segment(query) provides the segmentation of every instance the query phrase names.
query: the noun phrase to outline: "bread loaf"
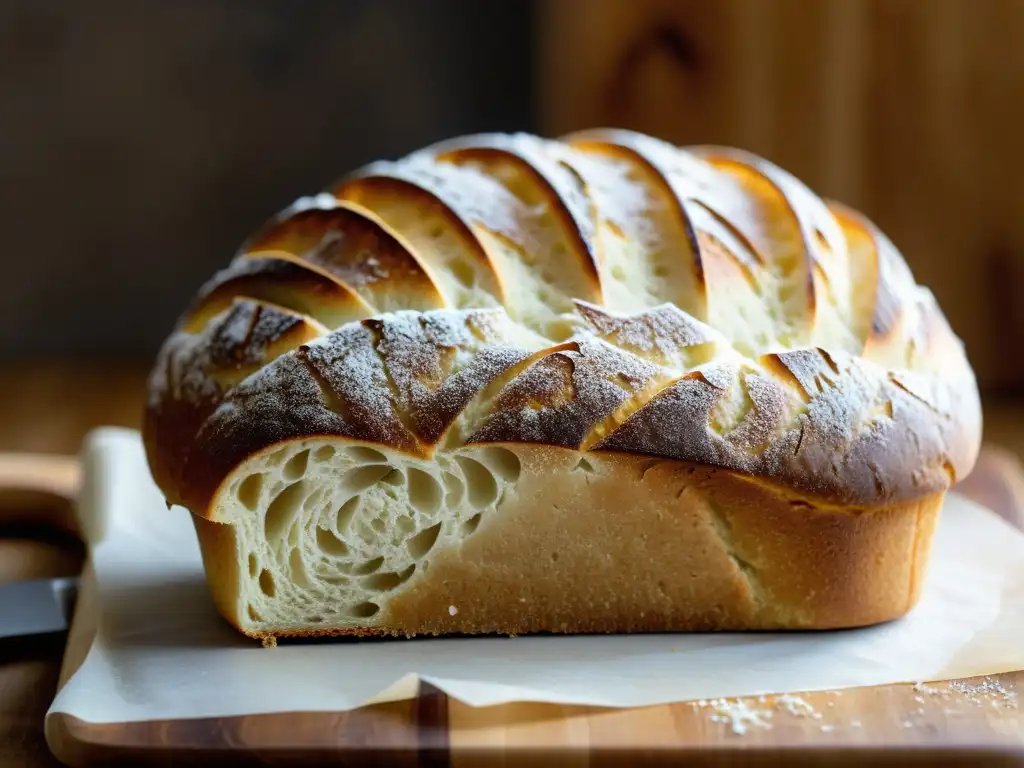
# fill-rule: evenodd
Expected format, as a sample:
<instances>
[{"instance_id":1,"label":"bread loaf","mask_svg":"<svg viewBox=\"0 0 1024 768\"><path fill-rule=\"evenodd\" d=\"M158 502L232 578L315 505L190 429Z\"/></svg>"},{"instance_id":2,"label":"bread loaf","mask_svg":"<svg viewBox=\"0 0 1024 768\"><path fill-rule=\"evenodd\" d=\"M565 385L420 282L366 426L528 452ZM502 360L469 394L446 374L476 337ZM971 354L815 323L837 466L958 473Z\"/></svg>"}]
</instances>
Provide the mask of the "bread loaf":
<instances>
[{"instance_id":1,"label":"bread loaf","mask_svg":"<svg viewBox=\"0 0 1024 768\"><path fill-rule=\"evenodd\" d=\"M440 143L393 162L373 163L272 217L200 291L161 350L152 374L144 434L151 470L169 502L191 510L214 602L227 620L249 636L729 630L852 627L900 617L919 599L943 493L975 463L982 420L976 382L963 348L927 289L917 285L897 249L863 215L820 198L785 171L750 153L714 147L679 148L632 132L600 129L551 140L525 135L477 135Z\"/></svg>"}]
</instances>

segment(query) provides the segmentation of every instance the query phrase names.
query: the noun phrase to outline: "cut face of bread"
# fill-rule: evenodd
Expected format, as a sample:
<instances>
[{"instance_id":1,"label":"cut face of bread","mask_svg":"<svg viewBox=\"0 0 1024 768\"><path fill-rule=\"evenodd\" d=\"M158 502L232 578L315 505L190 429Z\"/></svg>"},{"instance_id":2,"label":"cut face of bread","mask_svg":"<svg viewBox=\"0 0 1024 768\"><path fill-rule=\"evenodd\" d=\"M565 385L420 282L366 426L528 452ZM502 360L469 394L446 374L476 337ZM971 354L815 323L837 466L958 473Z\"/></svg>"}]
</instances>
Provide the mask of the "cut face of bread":
<instances>
[{"instance_id":1,"label":"cut face of bread","mask_svg":"<svg viewBox=\"0 0 1024 768\"><path fill-rule=\"evenodd\" d=\"M457 547L514 492L522 468L515 452L499 446L470 447L428 462L377 448L331 440L305 440L291 443L249 461L235 473L221 498L219 521L234 528L238 551L229 559L246 564L236 606L248 631L273 633L324 628L353 629L363 626L381 610L382 600L427 566L433 548Z\"/></svg>"},{"instance_id":2,"label":"cut face of bread","mask_svg":"<svg viewBox=\"0 0 1024 768\"><path fill-rule=\"evenodd\" d=\"M981 410L976 382L965 351L929 291L917 283L896 247L863 215L820 197L784 170L750 153L722 147L681 148L628 131L596 129L553 140L523 135L476 135L441 142L397 160L371 163L284 210L238 249L229 265L204 285L163 346L151 379L144 433L152 474L170 502L188 507L194 518L212 594L224 616L249 635L561 632L839 627L883 621L907 612L921 590L934 522L945 491L972 468L980 445Z\"/></svg>"}]
</instances>

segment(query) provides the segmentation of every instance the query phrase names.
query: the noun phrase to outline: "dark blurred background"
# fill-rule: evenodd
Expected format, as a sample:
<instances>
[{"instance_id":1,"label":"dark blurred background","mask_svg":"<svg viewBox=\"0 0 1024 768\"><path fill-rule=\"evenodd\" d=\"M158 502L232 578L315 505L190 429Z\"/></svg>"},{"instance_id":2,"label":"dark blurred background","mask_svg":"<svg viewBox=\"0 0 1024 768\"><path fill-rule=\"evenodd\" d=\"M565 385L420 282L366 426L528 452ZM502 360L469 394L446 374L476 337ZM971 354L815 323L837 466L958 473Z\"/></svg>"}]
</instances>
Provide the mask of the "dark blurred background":
<instances>
[{"instance_id":1,"label":"dark blurred background","mask_svg":"<svg viewBox=\"0 0 1024 768\"><path fill-rule=\"evenodd\" d=\"M439 0L190 0L5 0L0 6L0 226L6 234L7 279L0 282L0 356L144 356L152 354L193 292L269 214L363 162L405 153L419 145L464 131L535 128L531 91L533 23L524 2Z\"/></svg>"},{"instance_id":2,"label":"dark blurred background","mask_svg":"<svg viewBox=\"0 0 1024 768\"><path fill-rule=\"evenodd\" d=\"M0 304L0 447L73 450L82 432L96 422L136 424L145 368L182 307L205 278L225 264L240 241L274 211L370 159L398 156L439 138L472 131L525 130L553 134L603 123L635 128L678 143L725 142L761 153L807 181L816 191L865 210L901 248L919 280L931 287L967 347L985 392L988 436L1017 445L1024 429L1024 250L1024 2L1016 0L385 0L190 0L4 0L0 9L0 226L6 237Z\"/></svg>"}]
</instances>

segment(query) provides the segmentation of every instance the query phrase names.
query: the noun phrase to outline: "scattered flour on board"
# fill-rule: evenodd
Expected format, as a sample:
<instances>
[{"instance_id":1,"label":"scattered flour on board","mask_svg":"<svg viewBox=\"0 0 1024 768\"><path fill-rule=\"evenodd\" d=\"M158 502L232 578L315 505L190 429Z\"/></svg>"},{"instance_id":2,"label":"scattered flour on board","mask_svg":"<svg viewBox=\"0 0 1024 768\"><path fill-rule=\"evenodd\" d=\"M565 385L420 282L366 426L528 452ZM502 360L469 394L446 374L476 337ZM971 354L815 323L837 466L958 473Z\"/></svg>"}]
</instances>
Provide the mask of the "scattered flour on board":
<instances>
[{"instance_id":1,"label":"scattered flour on board","mask_svg":"<svg viewBox=\"0 0 1024 768\"><path fill-rule=\"evenodd\" d=\"M818 721L821 733L833 733L845 728L862 729L861 719L841 720L822 722L825 716L801 695L784 694L775 696L761 696L742 699L710 699L690 702L695 708L711 710L710 721L727 725L731 733L742 736L754 729L772 729L774 713L784 713L794 717ZM973 681L959 680L944 684L915 683L912 687L916 707L897 723L902 729L912 729L919 723L911 718L925 715L925 707L921 706L927 696L954 704L965 702L976 707L989 707L999 709L1017 709L1019 696L1016 691L1009 690L996 678L984 677ZM826 695L841 696L841 691L830 691ZM828 701L827 708L835 709L835 701ZM946 708L945 714L956 714L956 710Z\"/></svg>"},{"instance_id":2,"label":"scattered flour on board","mask_svg":"<svg viewBox=\"0 0 1024 768\"><path fill-rule=\"evenodd\" d=\"M788 694L777 696L775 700L776 707L784 710L790 714L797 717L809 717L816 720L822 720L822 714L816 710L807 700L800 696Z\"/></svg>"},{"instance_id":3,"label":"scattered flour on board","mask_svg":"<svg viewBox=\"0 0 1024 768\"><path fill-rule=\"evenodd\" d=\"M995 707L1015 708L1017 704L1017 692L1006 689L999 680L989 677L985 677L976 683L964 680L950 682L949 689L968 701L978 705L989 705Z\"/></svg>"},{"instance_id":4,"label":"scattered flour on board","mask_svg":"<svg viewBox=\"0 0 1024 768\"><path fill-rule=\"evenodd\" d=\"M863 727L860 718L847 721L822 722L825 717L804 696L789 694L742 699L715 699L692 702L692 706L711 711L710 721L727 725L733 734L744 735L755 728L768 729L773 728L773 714L784 713L796 718L809 719L819 723L818 728L823 733L834 733L844 728L859 729ZM924 702L922 694L939 697L950 702L966 701L978 706L1013 708L1017 706L1017 692L1007 690L999 681L992 678L984 678L977 682L956 681L941 687L918 683L913 686L915 702ZM904 729L913 728L918 724L908 716L897 723ZM920 717L926 713L923 706L916 706L913 714ZM827 708L835 709L835 701L828 701ZM840 691L830 691L827 695L836 696L841 695Z\"/></svg>"},{"instance_id":5,"label":"scattered flour on board","mask_svg":"<svg viewBox=\"0 0 1024 768\"><path fill-rule=\"evenodd\" d=\"M771 721L776 712L783 712L795 717L812 719L818 721L822 719L822 714L815 709L813 705L801 696L788 694L776 696L760 696L755 699L726 699L722 698L696 701L691 704L698 708L711 710L710 721L726 725L733 734L744 735L752 729L770 729L774 726ZM830 733L839 727L835 724L823 724L819 727L823 733ZM858 722L850 727L861 727Z\"/></svg>"},{"instance_id":6,"label":"scattered flour on board","mask_svg":"<svg viewBox=\"0 0 1024 768\"><path fill-rule=\"evenodd\" d=\"M727 724L734 735L745 735L750 728L760 728L767 729L771 728L770 720L773 714L771 709L764 708L760 709L752 708L743 700L716 699L708 702L714 712L711 716L711 721Z\"/></svg>"},{"instance_id":7,"label":"scattered flour on board","mask_svg":"<svg viewBox=\"0 0 1024 768\"><path fill-rule=\"evenodd\" d=\"M1009 690L998 680L989 675L975 680L956 680L944 685L932 685L919 682L914 684L913 691L920 695L915 696L915 701L923 701L921 694L931 697L938 697L945 702L956 703L965 703L979 707L986 706L998 709L1016 709L1018 705L1018 695L1016 691ZM947 708L945 713L950 714L955 711Z\"/></svg>"}]
</instances>

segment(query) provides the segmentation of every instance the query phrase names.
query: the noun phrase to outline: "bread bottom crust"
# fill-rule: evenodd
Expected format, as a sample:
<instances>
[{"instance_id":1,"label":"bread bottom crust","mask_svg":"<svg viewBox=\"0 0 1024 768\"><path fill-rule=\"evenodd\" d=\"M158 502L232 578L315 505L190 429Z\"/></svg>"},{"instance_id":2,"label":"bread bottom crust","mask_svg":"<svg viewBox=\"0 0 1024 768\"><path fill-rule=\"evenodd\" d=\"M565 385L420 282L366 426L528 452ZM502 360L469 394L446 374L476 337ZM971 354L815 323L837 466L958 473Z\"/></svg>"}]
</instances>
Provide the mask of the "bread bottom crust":
<instances>
[{"instance_id":1,"label":"bread bottom crust","mask_svg":"<svg viewBox=\"0 0 1024 768\"><path fill-rule=\"evenodd\" d=\"M760 480L701 465L627 455L592 456L543 446L516 447L524 468L514 493L462 541L436 550L409 581L380 600L381 611L363 626L279 626L251 621L241 588L248 568L232 525L193 516L211 593L221 615L249 637L349 635L423 635L565 633L608 633L835 629L875 624L902 617L920 598L943 494L889 506L859 508L822 506Z\"/></svg>"}]
</instances>

